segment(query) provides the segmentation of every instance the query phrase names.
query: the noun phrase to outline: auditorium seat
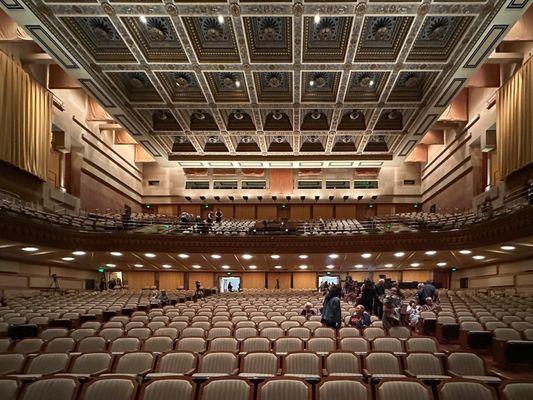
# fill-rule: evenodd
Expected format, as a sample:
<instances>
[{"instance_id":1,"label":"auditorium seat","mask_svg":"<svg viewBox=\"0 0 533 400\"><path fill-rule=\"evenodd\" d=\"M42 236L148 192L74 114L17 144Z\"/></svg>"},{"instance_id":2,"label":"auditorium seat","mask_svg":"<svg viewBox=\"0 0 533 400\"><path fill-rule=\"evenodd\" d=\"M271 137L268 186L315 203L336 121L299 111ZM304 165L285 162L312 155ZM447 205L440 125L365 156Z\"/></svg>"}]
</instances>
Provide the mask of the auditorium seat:
<instances>
[{"instance_id":1,"label":"auditorium seat","mask_svg":"<svg viewBox=\"0 0 533 400\"><path fill-rule=\"evenodd\" d=\"M383 352L371 352L364 359L364 369L363 371L364 375L370 377L374 383L375 382L383 378L399 378L406 377L402 372L400 361L394 354Z\"/></svg>"},{"instance_id":2,"label":"auditorium seat","mask_svg":"<svg viewBox=\"0 0 533 400\"><path fill-rule=\"evenodd\" d=\"M250 400L253 396L253 386L246 379L237 377L232 377L230 378L214 378L202 384L200 391L199 400L217 400L221 399L244 400Z\"/></svg>"},{"instance_id":3,"label":"auditorium seat","mask_svg":"<svg viewBox=\"0 0 533 400\"><path fill-rule=\"evenodd\" d=\"M533 381L509 381L504 383L499 387L499 391L501 400L522 400L533 399Z\"/></svg>"},{"instance_id":4,"label":"auditorium seat","mask_svg":"<svg viewBox=\"0 0 533 400\"><path fill-rule=\"evenodd\" d=\"M346 378L338 378L337 377L330 379L323 379L318 386L316 400L337 400L341 399L360 400L367 400L371 398L370 389L363 383L359 381Z\"/></svg>"},{"instance_id":5,"label":"auditorium seat","mask_svg":"<svg viewBox=\"0 0 533 400\"><path fill-rule=\"evenodd\" d=\"M80 400L99 400L103 399L124 400L134 400L137 392L137 382L133 379L125 377L106 377L102 378L96 379L88 383L84 386Z\"/></svg>"},{"instance_id":6,"label":"auditorium seat","mask_svg":"<svg viewBox=\"0 0 533 400\"><path fill-rule=\"evenodd\" d=\"M193 374L193 378L207 378L230 375L234 375L238 373L238 360L236 355L232 353L220 352L208 352L201 356L197 372Z\"/></svg>"},{"instance_id":7,"label":"auditorium seat","mask_svg":"<svg viewBox=\"0 0 533 400\"><path fill-rule=\"evenodd\" d=\"M339 340L339 349L343 351L351 351L357 353L362 353L367 354L370 350L370 346L369 342L365 338L359 337L346 337Z\"/></svg>"},{"instance_id":8,"label":"auditorium seat","mask_svg":"<svg viewBox=\"0 0 533 400\"><path fill-rule=\"evenodd\" d=\"M501 378L495 375L494 373L490 374L487 370L484 360L474 353L462 352L453 352L448 355L446 360L447 366L447 372L450 376L476 380L486 383L493 384L497 384L501 383Z\"/></svg>"},{"instance_id":9,"label":"auditorium seat","mask_svg":"<svg viewBox=\"0 0 533 400\"><path fill-rule=\"evenodd\" d=\"M0 354L0 376L5 375L12 374L16 374L22 371L22 369L26 361L25 355L20 353L7 353L5 354Z\"/></svg>"},{"instance_id":10,"label":"auditorium seat","mask_svg":"<svg viewBox=\"0 0 533 400\"><path fill-rule=\"evenodd\" d=\"M446 375L441 359L436 355L428 353L410 353L405 358L405 371L406 375L425 381L429 380L432 381L438 381L450 378L450 376Z\"/></svg>"},{"instance_id":11,"label":"auditorium seat","mask_svg":"<svg viewBox=\"0 0 533 400\"><path fill-rule=\"evenodd\" d=\"M105 350L107 345L105 338L97 336L89 336L79 340L76 351L82 353L96 352L100 352Z\"/></svg>"},{"instance_id":12,"label":"auditorium seat","mask_svg":"<svg viewBox=\"0 0 533 400\"><path fill-rule=\"evenodd\" d=\"M68 373L73 375L92 376L104 373L110 372L113 362L113 358L111 354L106 352L101 352L97 353L88 353L82 354L74 358L69 369Z\"/></svg>"},{"instance_id":13,"label":"auditorium seat","mask_svg":"<svg viewBox=\"0 0 533 400\"><path fill-rule=\"evenodd\" d=\"M322 375L321 364L321 359L317 354L310 352L304 352L294 351L286 355L283 359L283 375L301 378L303 379L316 381L320 379Z\"/></svg>"},{"instance_id":14,"label":"auditorium seat","mask_svg":"<svg viewBox=\"0 0 533 400\"><path fill-rule=\"evenodd\" d=\"M478 400L497 400L497 396L494 389L480 382L466 379L454 379L442 381L438 388L438 396L439 400L455 400L459 399Z\"/></svg>"},{"instance_id":15,"label":"auditorium seat","mask_svg":"<svg viewBox=\"0 0 533 400\"><path fill-rule=\"evenodd\" d=\"M117 357L112 373L122 375L130 375L134 376L146 374L153 370L156 358L154 354L147 352L134 351L132 352L126 353Z\"/></svg>"},{"instance_id":16,"label":"auditorium seat","mask_svg":"<svg viewBox=\"0 0 533 400\"><path fill-rule=\"evenodd\" d=\"M311 398L312 394L311 386L302 379L286 377L278 377L269 379L259 385L257 389L258 393L257 400L308 400Z\"/></svg>"},{"instance_id":17,"label":"auditorium seat","mask_svg":"<svg viewBox=\"0 0 533 400\"><path fill-rule=\"evenodd\" d=\"M413 379L384 379L377 385L376 390L377 397L381 400L409 399L410 400L432 400L433 396L431 390L420 382Z\"/></svg>"},{"instance_id":18,"label":"auditorium seat","mask_svg":"<svg viewBox=\"0 0 533 400\"><path fill-rule=\"evenodd\" d=\"M109 350L113 353L120 353L136 351L140 350L141 345L141 341L134 337L119 337L109 343Z\"/></svg>"},{"instance_id":19,"label":"auditorium seat","mask_svg":"<svg viewBox=\"0 0 533 400\"><path fill-rule=\"evenodd\" d=\"M268 338L264 337L252 337L244 339L241 343L240 351L243 353L258 351L270 351L272 343Z\"/></svg>"},{"instance_id":20,"label":"auditorium seat","mask_svg":"<svg viewBox=\"0 0 533 400\"><path fill-rule=\"evenodd\" d=\"M171 337L167 336L154 336L149 338L142 343L142 351L148 351L156 353L161 353L171 351L173 348L174 341Z\"/></svg>"},{"instance_id":21,"label":"auditorium seat","mask_svg":"<svg viewBox=\"0 0 533 400\"><path fill-rule=\"evenodd\" d=\"M196 386L190 378L186 377L176 377L168 378L162 377L164 378L153 379L143 384L139 398L141 400L194 400L195 396Z\"/></svg>"},{"instance_id":22,"label":"auditorium seat","mask_svg":"<svg viewBox=\"0 0 533 400\"><path fill-rule=\"evenodd\" d=\"M253 353L248 353L242 357L239 376L247 378L259 378L272 377L277 375L279 371L279 360L277 356L270 352L251 352Z\"/></svg>"},{"instance_id":23,"label":"auditorium seat","mask_svg":"<svg viewBox=\"0 0 533 400\"><path fill-rule=\"evenodd\" d=\"M17 379L13 378L5 377L0 377L0 391L3 400L15 400L18 398L18 394L21 387L21 383ZM26 399L22 396L21 400L29 400L31 399ZM63 400L62 398L57 400ZM54 399L49 399L52 400ZM73 399L68 399L71 400Z\"/></svg>"},{"instance_id":24,"label":"auditorium seat","mask_svg":"<svg viewBox=\"0 0 533 400\"><path fill-rule=\"evenodd\" d=\"M172 376L191 375L196 369L198 360L196 355L192 352L180 351L173 351L162 355L161 355L157 361L154 372L148 374L147 377L154 378L164 376Z\"/></svg>"},{"instance_id":25,"label":"auditorium seat","mask_svg":"<svg viewBox=\"0 0 533 400\"><path fill-rule=\"evenodd\" d=\"M75 400L79 392L80 386L79 382L75 379L66 377L45 377L28 384L23 390L20 397L20 400Z\"/></svg>"},{"instance_id":26,"label":"auditorium seat","mask_svg":"<svg viewBox=\"0 0 533 400\"><path fill-rule=\"evenodd\" d=\"M304 350L304 342L301 338L295 337L280 337L273 342L273 351L278 355L285 355L291 352L302 351Z\"/></svg>"},{"instance_id":27,"label":"auditorium seat","mask_svg":"<svg viewBox=\"0 0 533 400\"><path fill-rule=\"evenodd\" d=\"M363 376L362 373L360 358L352 352L346 351L336 351L327 355L324 362L325 364L325 371L324 373L331 377L342 377L359 378Z\"/></svg>"}]
</instances>

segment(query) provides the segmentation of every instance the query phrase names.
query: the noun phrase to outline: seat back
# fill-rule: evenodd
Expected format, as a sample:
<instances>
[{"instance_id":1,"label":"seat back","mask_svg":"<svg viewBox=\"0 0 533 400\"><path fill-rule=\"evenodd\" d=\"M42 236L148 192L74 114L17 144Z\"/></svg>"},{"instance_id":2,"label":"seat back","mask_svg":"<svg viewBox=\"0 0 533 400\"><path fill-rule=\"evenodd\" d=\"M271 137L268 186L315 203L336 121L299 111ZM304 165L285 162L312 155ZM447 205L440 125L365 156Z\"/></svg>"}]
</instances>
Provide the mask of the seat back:
<instances>
[{"instance_id":1,"label":"seat back","mask_svg":"<svg viewBox=\"0 0 533 400\"><path fill-rule=\"evenodd\" d=\"M60 377L54 377L50 378L42 378L27 385L21 395L20 400L74 400L77 396L79 389L79 384L74 378Z\"/></svg>"},{"instance_id":2,"label":"seat back","mask_svg":"<svg viewBox=\"0 0 533 400\"><path fill-rule=\"evenodd\" d=\"M369 342L365 338L359 337L345 337L339 341L339 349L343 351L363 352L365 353L369 351Z\"/></svg>"},{"instance_id":3,"label":"seat back","mask_svg":"<svg viewBox=\"0 0 533 400\"><path fill-rule=\"evenodd\" d=\"M25 372L28 374L37 374L46 375L58 373L66 371L70 358L68 354L64 353L49 353L45 354L40 354L30 360Z\"/></svg>"},{"instance_id":4,"label":"seat back","mask_svg":"<svg viewBox=\"0 0 533 400\"><path fill-rule=\"evenodd\" d=\"M195 392L195 385L190 378L182 377L173 377L170 379L165 378L163 379L158 379L152 380L144 384L141 390L142 394L140 398L143 400L193 400Z\"/></svg>"},{"instance_id":5,"label":"seat back","mask_svg":"<svg viewBox=\"0 0 533 400\"><path fill-rule=\"evenodd\" d=\"M310 338L307 344L307 350L318 353L327 353L335 351L336 342L332 338L324 337L314 337Z\"/></svg>"},{"instance_id":6,"label":"seat back","mask_svg":"<svg viewBox=\"0 0 533 400\"><path fill-rule=\"evenodd\" d=\"M385 337L379 337L374 339L372 343L373 350L379 351L398 352L403 352L403 347L402 343L399 338Z\"/></svg>"},{"instance_id":7,"label":"seat back","mask_svg":"<svg viewBox=\"0 0 533 400\"><path fill-rule=\"evenodd\" d=\"M83 354L75 358L71 367L70 368L70 372L78 374L87 374L92 375L101 373L108 372L111 366L113 359L109 353L102 352L100 353L93 353Z\"/></svg>"},{"instance_id":8,"label":"seat back","mask_svg":"<svg viewBox=\"0 0 533 400\"><path fill-rule=\"evenodd\" d=\"M232 353L222 352L208 352L203 355L200 362L199 369L198 369L200 373L212 373L231 374L237 367L237 362L238 360L236 355Z\"/></svg>"},{"instance_id":9,"label":"seat back","mask_svg":"<svg viewBox=\"0 0 533 400\"><path fill-rule=\"evenodd\" d=\"M270 352L253 352L245 355L242 360L241 372L243 373L266 374L276 376L279 365L279 361L278 357L274 354Z\"/></svg>"},{"instance_id":10,"label":"seat back","mask_svg":"<svg viewBox=\"0 0 533 400\"><path fill-rule=\"evenodd\" d=\"M253 388L247 380L236 377L230 377L232 378L213 379L203 384L200 390L200 400L219 400L223 399L242 400L251 400L253 397Z\"/></svg>"},{"instance_id":11,"label":"seat back","mask_svg":"<svg viewBox=\"0 0 533 400\"><path fill-rule=\"evenodd\" d=\"M440 400L455 400L459 399L478 400L496 400L495 390L479 382L463 380L445 380L439 385L438 394Z\"/></svg>"},{"instance_id":12,"label":"seat back","mask_svg":"<svg viewBox=\"0 0 533 400\"><path fill-rule=\"evenodd\" d=\"M241 351L243 352L266 351L270 351L271 347L271 342L268 338L264 337L252 337L243 340L241 344Z\"/></svg>"},{"instance_id":13,"label":"seat back","mask_svg":"<svg viewBox=\"0 0 533 400\"><path fill-rule=\"evenodd\" d=\"M218 337L210 341L209 348L210 351L217 351L232 352L236 353L239 349L239 344L238 340L232 337Z\"/></svg>"},{"instance_id":14,"label":"seat back","mask_svg":"<svg viewBox=\"0 0 533 400\"><path fill-rule=\"evenodd\" d=\"M484 362L482 358L473 353L461 352L453 352L448 355L447 360L448 369L453 372L460 376L482 376L486 375L486 370Z\"/></svg>"},{"instance_id":15,"label":"seat back","mask_svg":"<svg viewBox=\"0 0 533 400\"><path fill-rule=\"evenodd\" d=\"M132 352L124 354L119 357L115 368L115 372L121 374L135 374L139 375L144 374L152 370L155 362L155 357L152 353L148 352Z\"/></svg>"},{"instance_id":16,"label":"seat back","mask_svg":"<svg viewBox=\"0 0 533 400\"><path fill-rule=\"evenodd\" d=\"M533 399L533 382L529 381L518 381L512 382L505 383L499 388L500 396L502 400L514 400Z\"/></svg>"},{"instance_id":17,"label":"seat back","mask_svg":"<svg viewBox=\"0 0 533 400\"><path fill-rule=\"evenodd\" d=\"M273 346L274 352L279 354L293 352L298 351L302 351L304 348L304 343L301 338L289 337L282 337L276 340L275 339Z\"/></svg>"},{"instance_id":18,"label":"seat back","mask_svg":"<svg viewBox=\"0 0 533 400\"><path fill-rule=\"evenodd\" d=\"M138 351L140 348L141 342L138 338L132 337L123 337L113 340L109 345L109 350L112 352L127 352Z\"/></svg>"},{"instance_id":19,"label":"seat back","mask_svg":"<svg viewBox=\"0 0 533 400\"><path fill-rule=\"evenodd\" d=\"M329 375L344 374L361 374L361 367L359 359L353 352L343 351L330 353L325 360L325 366L327 371Z\"/></svg>"},{"instance_id":20,"label":"seat back","mask_svg":"<svg viewBox=\"0 0 533 400\"><path fill-rule=\"evenodd\" d=\"M401 370L398 358L390 353L382 353L376 352L374 353L370 353L366 356L365 361L365 366L370 374L401 374Z\"/></svg>"},{"instance_id":21,"label":"seat back","mask_svg":"<svg viewBox=\"0 0 533 400\"><path fill-rule=\"evenodd\" d=\"M84 400L99 400L103 399L124 400L132 400L135 398L137 387L137 383L132 379L118 377L116 378L107 378L97 379L87 384L83 391L81 399Z\"/></svg>"},{"instance_id":22,"label":"seat back","mask_svg":"<svg viewBox=\"0 0 533 400\"><path fill-rule=\"evenodd\" d=\"M167 336L155 336L150 338L149 338L143 342L142 349L144 351L157 352L161 353L171 351L174 342L172 338Z\"/></svg>"},{"instance_id":23,"label":"seat back","mask_svg":"<svg viewBox=\"0 0 533 400\"><path fill-rule=\"evenodd\" d=\"M176 350L185 351L191 351L197 353L202 353L206 350L207 344L203 337L187 337L178 340L176 346Z\"/></svg>"},{"instance_id":24,"label":"seat back","mask_svg":"<svg viewBox=\"0 0 533 400\"><path fill-rule=\"evenodd\" d=\"M19 354L11 353L4 354L0 354L0 375L5 375L12 374L20 372L23 366L26 359L25 354L17 353Z\"/></svg>"},{"instance_id":25,"label":"seat back","mask_svg":"<svg viewBox=\"0 0 533 400\"><path fill-rule=\"evenodd\" d=\"M368 340L372 340L378 337L382 337L385 336L385 332L382 328L376 327L368 327L363 330L363 337Z\"/></svg>"},{"instance_id":26,"label":"seat back","mask_svg":"<svg viewBox=\"0 0 533 400\"><path fill-rule=\"evenodd\" d=\"M80 340L77 347L77 351L82 353L97 352L104 351L107 344L105 338L96 336L92 337L86 337Z\"/></svg>"},{"instance_id":27,"label":"seat back","mask_svg":"<svg viewBox=\"0 0 533 400\"><path fill-rule=\"evenodd\" d=\"M258 390L258 400L308 400L311 396L311 387L305 381L298 379L291 379L288 377L283 377L281 378L274 378L266 381L259 385Z\"/></svg>"},{"instance_id":28,"label":"seat back","mask_svg":"<svg viewBox=\"0 0 533 400\"><path fill-rule=\"evenodd\" d=\"M407 352L424 352L435 353L439 352L437 342L432 338L421 338L417 337L415 338L410 338L406 340L405 345Z\"/></svg>"},{"instance_id":29,"label":"seat back","mask_svg":"<svg viewBox=\"0 0 533 400\"><path fill-rule=\"evenodd\" d=\"M334 378L336 379L322 381L318 386L317 395L317 400L337 400L341 399L360 400L368 400L370 397L370 389L364 383L349 379L344 379Z\"/></svg>"},{"instance_id":30,"label":"seat back","mask_svg":"<svg viewBox=\"0 0 533 400\"><path fill-rule=\"evenodd\" d=\"M16 400L20 388L20 384L18 380L13 378L0 378L0 393L2 393L2 399L7 400ZM30 398L26 400L31 400ZM21 398L25 400L27 399Z\"/></svg>"},{"instance_id":31,"label":"seat back","mask_svg":"<svg viewBox=\"0 0 533 400\"><path fill-rule=\"evenodd\" d=\"M380 400L393 400L398 399L421 400L432 400L431 392L429 388L416 380L411 380L403 379L401 380L393 380L381 382L376 389Z\"/></svg>"},{"instance_id":32,"label":"seat back","mask_svg":"<svg viewBox=\"0 0 533 400\"><path fill-rule=\"evenodd\" d=\"M295 352L289 354L284 358L283 369L285 375L299 375L310 376L321 375L320 357L317 354L309 352Z\"/></svg>"},{"instance_id":33,"label":"seat back","mask_svg":"<svg viewBox=\"0 0 533 400\"><path fill-rule=\"evenodd\" d=\"M411 374L416 375L444 375L444 370L440 359L436 356L432 354L426 353L412 353L405 358L406 362L406 368Z\"/></svg>"},{"instance_id":34,"label":"seat back","mask_svg":"<svg viewBox=\"0 0 533 400\"><path fill-rule=\"evenodd\" d=\"M49 353L68 353L73 351L76 345L76 341L72 338L66 337L58 337L49 341L46 345L44 352Z\"/></svg>"},{"instance_id":35,"label":"seat back","mask_svg":"<svg viewBox=\"0 0 533 400\"><path fill-rule=\"evenodd\" d=\"M388 329L388 336L403 339L407 339L411 336L411 332L409 328L403 326L400 326L396 327L392 327Z\"/></svg>"},{"instance_id":36,"label":"seat back","mask_svg":"<svg viewBox=\"0 0 533 400\"><path fill-rule=\"evenodd\" d=\"M184 374L195 369L197 365L197 356L191 352L179 351L171 352L162 355L159 360L156 367L156 372L161 373Z\"/></svg>"},{"instance_id":37,"label":"seat back","mask_svg":"<svg viewBox=\"0 0 533 400\"><path fill-rule=\"evenodd\" d=\"M510 328L498 328L494 329L493 334L494 338L507 341L510 340L521 340L521 336L519 332L514 329Z\"/></svg>"},{"instance_id":38,"label":"seat back","mask_svg":"<svg viewBox=\"0 0 533 400\"><path fill-rule=\"evenodd\" d=\"M338 332L339 339L340 339L348 337L357 337L361 336L360 332L357 328L349 327L342 327L344 328L340 328Z\"/></svg>"}]
</instances>

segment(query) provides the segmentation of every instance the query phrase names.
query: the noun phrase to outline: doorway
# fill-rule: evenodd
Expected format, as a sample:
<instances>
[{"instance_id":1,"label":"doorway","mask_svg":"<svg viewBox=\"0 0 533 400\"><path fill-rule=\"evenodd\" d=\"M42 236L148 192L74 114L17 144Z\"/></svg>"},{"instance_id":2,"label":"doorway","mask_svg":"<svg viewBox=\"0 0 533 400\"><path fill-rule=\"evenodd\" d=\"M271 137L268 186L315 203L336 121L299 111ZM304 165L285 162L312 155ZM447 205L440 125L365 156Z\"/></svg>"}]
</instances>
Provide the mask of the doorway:
<instances>
[{"instance_id":1,"label":"doorway","mask_svg":"<svg viewBox=\"0 0 533 400\"><path fill-rule=\"evenodd\" d=\"M239 277L222 277L220 278L219 287L220 293L233 292L238 292L240 289L241 278Z\"/></svg>"}]
</instances>

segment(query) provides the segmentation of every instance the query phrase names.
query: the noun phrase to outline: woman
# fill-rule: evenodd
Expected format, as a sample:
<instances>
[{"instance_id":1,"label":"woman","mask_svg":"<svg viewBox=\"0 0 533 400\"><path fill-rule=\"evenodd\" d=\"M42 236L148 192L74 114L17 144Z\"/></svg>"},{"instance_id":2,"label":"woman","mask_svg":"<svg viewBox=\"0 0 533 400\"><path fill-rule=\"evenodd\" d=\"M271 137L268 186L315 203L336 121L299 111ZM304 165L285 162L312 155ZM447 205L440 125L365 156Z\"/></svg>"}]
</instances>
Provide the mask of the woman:
<instances>
[{"instance_id":1,"label":"woman","mask_svg":"<svg viewBox=\"0 0 533 400\"><path fill-rule=\"evenodd\" d=\"M307 302L304 306L300 314L301 315L306 317L306 320L309 320L311 316L315 316L316 314L315 310L313 309L313 305L311 302Z\"/></svg>"},{"instance_id":2,"label":"woman","mask_svg":"<svg viewBox=\"0 0 533 400\"><path fill-rule=\"evenodd\" d=\"M372 312L374 304L376 297L376 289L374 284L368 277L364 282L363 286L361 290L361 297L358 303L364 306L367 312Z\"/></svg>"},{"instance_id":3,"label":"woman","mask_svg":"<svg viewBox=\"0 0 533 400\"><path fill-rule=\"evenodd\" d=\"M370 313L366 312L364 306L360 305L356 306L355 311L350 318L349 323L350 326L360 329L363 329L371 325Z\"/></svg>"},{"instance_id":4,"label":"woman","mask_svg":"<svg viewBox=\"0 0 533 400\"><path fill-rule=\"evenodd\" d=\"M341 290L340 286L334 285L329 286L329 291L325 297L323 305L322 314L322 318L321 322L325 325L332 328L337 329L341 326L341 309L340 302Z\"/></svg>"}]
</instances>

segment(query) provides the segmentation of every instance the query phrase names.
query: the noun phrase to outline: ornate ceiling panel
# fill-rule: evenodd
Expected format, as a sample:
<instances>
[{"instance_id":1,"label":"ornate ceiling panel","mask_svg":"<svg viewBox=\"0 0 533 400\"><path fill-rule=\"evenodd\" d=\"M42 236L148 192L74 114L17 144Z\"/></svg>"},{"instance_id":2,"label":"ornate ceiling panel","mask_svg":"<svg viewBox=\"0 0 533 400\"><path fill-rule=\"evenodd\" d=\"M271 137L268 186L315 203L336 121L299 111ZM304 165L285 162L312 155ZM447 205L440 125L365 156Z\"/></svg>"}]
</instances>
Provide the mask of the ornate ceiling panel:
<instances>
[{"instance_id":1,"label":"ornate ceiling panel","mask_svg":"<svg viewBox=\"0 0 533 400\"><path fill-rule=\"evenodd\" d=\"M269 155L286 158L296 166L299 157L316 157L333 160L349 156L351 166L361 166L358 162L394 163L403 160L446 107L531 2L527 0L363 0L359 1L271 0L43 0L4 0L0 6L70 73L161 163L171 165L168 161L208 163L211 156L222 159L262 163Z\"/></svg>"}]
</instances>

